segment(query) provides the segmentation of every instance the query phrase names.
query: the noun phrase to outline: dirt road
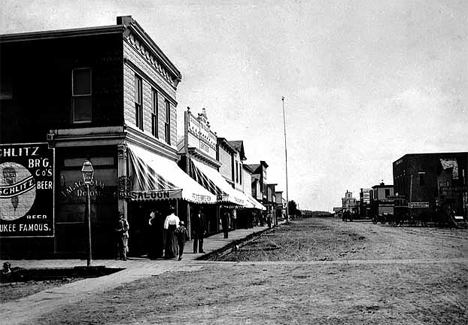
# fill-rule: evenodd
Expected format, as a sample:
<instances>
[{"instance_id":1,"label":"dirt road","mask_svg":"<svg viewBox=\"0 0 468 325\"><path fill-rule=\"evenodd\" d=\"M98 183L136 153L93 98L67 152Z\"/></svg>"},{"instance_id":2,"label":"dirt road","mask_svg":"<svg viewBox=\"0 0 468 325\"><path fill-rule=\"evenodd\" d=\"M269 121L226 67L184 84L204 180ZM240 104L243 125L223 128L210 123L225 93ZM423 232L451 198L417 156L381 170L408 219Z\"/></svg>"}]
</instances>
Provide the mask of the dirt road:
<instances>
[{"instance_id":1,"label":"dirt road","mask_svg":"<svg viewBox=\"0 0 468 325\"><path fill-rule=\"evenodd\" d=\"M336 219L304 219L279 227L224 257L222 261L205 261L191 262L201 266L194 271L170 272L132 282L107 292L96 295L78 304L70 305L35 319L33 324L288 324L464 324L468 318L468 230L453 229L391 227L360 222L342 222Z\"/></svg>"}]
</instances>

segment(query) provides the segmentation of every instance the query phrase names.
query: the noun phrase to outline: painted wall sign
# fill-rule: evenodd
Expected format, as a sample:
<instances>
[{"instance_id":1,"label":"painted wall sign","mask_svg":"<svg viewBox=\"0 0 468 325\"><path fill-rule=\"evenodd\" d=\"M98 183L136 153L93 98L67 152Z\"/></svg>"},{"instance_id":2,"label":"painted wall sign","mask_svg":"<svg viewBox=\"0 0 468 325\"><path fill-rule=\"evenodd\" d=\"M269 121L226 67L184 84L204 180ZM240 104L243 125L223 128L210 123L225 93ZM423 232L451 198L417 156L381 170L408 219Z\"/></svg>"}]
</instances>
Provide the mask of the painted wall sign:
<instances>
[{"instance_id":1,"label":"painted wall sign","mask_svg":"<svg viewBox=\"0 0 468 325\"><path fill-rule=\"evenodd\" d=\"M0 145L0 237L54 237L54 210L53 206L54 190L54 154L53 149L49 149L47 143L38 143L34 144L18 144Z\"/></svg>"},{"instance_id":2,"label":"painted wall sign","mask_svg":"<svg viewBox=\"0 0 468 325\"><path fill-rule=\"evenodd\" d=\"M79 179L77 180L72 180L71 184L61 187L60 190L61 195L65 198L69 198L86 197L87 195L87 190L86 185L83 179ZM110 196L114 197L117 193L106 191L107 186L104 182L100 180L95 178L90 183L90 197L106 196Z\"/></svg>"}]
</instances>

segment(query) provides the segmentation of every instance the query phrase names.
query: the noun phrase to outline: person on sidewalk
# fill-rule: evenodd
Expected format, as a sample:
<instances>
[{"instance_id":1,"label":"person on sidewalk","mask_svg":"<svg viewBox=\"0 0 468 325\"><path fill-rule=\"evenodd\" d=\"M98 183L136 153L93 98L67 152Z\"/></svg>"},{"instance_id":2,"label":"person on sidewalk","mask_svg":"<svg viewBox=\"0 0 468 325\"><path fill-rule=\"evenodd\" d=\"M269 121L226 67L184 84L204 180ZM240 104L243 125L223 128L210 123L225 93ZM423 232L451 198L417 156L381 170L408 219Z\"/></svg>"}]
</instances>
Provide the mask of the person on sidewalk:
<instances>
[{"instance_id":1,"label":"person on sidewalk","mask_svg":"<svg viewBox=\"0 0 468 325\"><path fill-rule=\"evenodd\" d=\"M201 211L202 210L199 210L192 219L192 236L194 241L193 244L193 253L196 254L197 252L202 253L204 253L203 248L203 240L205 233L205 220L204 216Z\"/></svg>"},{"instance_id":2,"label":"person on sidewalk","mask_svg":"<svg viewBox=\"0 0 468 325\"><path fill-rule=\"evenodd\" d=\"M189 240L189 235L188 231L185 227L184 225L184 221L180 221L179 226L176 230L175 233L177 239L178 245L178 260L180 261L182 258L184 250L185 242Z\"/></svg>"},{"instance_id":3,"label":"person on sidewalk","mask_svg":"<svg viewBox=\"0 0 468 325\"><path fill-rule=\"evenodd\" d=\"M117 259L125 261L127 260L128 242L129 234L128 229L129 231L129 224L127 220L125 219L124 215L121 211L118 223L116 230L117 235L118 235L117 245L118 251L118 255Z\"/></svg>"},{"instance_id":4,"label":"person on sidewalk","mask_svg":"<svg viewBox=\"0 0 468 325\"><path fill-rule=\"evenodd\" d=\"M153 209L150 214L150 218L148 222L150 227L149 236L149 248L148 253L150 259L155 259L163 257L164 243L163 239L164 227L164 222L162 214L157 210Z\"/></svg>"},{"instance_id":5,"label":"person on sidewalk","mask_svg":"<svg viewBox=\"0 0 468 325\"><path fill-rule=\"evenodd\" d=\"M180 221L179 217L175 213L175 209L172 207L170 207L169 214L166 218L164 223L164 227L167 231L166 238L165 253L164 257L168 259L173 258L177 256L177 244L175 236L175 231L179 226Z\"/></svg>"},{"instance_id":6,"label":"person on sidewalk","mask_svg":"<svg viewBox=\"0 0 468 325\"><path fill-rule=\"evenodd\" d=\"M225 240L226 239L228 238L229 224L230 215L228 211L226 210L225 210L222 216L222 226Z\"/></svg>"}]
</instances>

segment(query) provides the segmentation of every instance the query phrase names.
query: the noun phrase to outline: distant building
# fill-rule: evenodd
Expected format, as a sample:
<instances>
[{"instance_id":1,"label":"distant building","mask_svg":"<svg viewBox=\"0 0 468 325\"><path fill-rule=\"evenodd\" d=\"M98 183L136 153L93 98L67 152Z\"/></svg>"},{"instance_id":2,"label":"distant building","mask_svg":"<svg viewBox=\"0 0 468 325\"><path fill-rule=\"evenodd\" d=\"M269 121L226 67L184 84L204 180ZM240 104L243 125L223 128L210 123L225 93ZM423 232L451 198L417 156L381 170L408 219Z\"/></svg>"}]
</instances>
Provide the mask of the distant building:
<instances>
[{"instance_id":1,"label":"distant building","mask_svg":"<svg viewBox=\"0 0 468 325\"><path fill-rule=\"evenodd\" d=\"M467 186L468 152L455 152L448 153L407 154L393 162L393 172L395 196L400 198L404 198L405 203L401 204L400 213L408 213L417 218L422 215L430 217L437 212L449 213L451 210L455 215L467 217Z\"/></svg>"},{"instance_id":2,"label":"distant building","mask_svg":"<svg viewBox=\"0 0 468 325\"><path fill-rule=\"evenodd\" d=\"M352 192L346 191L345 196L346 197L342 198L342 206L343 210L341 211L348 211L352 213L356 213L357 211L357 199L352 196Z\"/></svg>"},{"instance_id":3,"label":"distant building","mask_svg":"<svg viewBox=\"0 0 468 325\"><path fill-rule=\"evenodd\" d=\"M359 209L359 216L362 218L370 218L371 216L371 195L372 189L366 188L362 188L361 187L360 192Z\"/></svg>"},{"instance_id":4,"label":"distant building","mask_svg":"<svg viewBox=\"0 0 468 325\"><path fill-rule=\"evenodd\" d=\"M394 185L387 185L382 182L380 184L372 187L372 197L371 195L372 203L372 214L376 216L376 215L387 214L394 214L394 205L395 201L394 194Z\"/></svg>"},{"instance_id":5,"label":"distant building","mask_svg":"<svg viewBox=\"0 0 468 325\"><path fill-rule=\"evenodd\" d=\"M260 202L263 203L268 203L267 196L267 172L268 164L264 161L260 161L260 164L250 164L248 165L252 172L252 196Z\"/></svg>"},{"instance_id":6,"label":"distant building","mask_svg":"<svg viewBox=\"0 0 468 325\"><path fill-rule=\"evenodd\" d=\"M286 206L285 205L283 202L283 191L277 191L275 192L276 200L276 216L275 221L277 225L278 221L283 219L283 215L285 215Z\"/></svg>"}]
</instances>

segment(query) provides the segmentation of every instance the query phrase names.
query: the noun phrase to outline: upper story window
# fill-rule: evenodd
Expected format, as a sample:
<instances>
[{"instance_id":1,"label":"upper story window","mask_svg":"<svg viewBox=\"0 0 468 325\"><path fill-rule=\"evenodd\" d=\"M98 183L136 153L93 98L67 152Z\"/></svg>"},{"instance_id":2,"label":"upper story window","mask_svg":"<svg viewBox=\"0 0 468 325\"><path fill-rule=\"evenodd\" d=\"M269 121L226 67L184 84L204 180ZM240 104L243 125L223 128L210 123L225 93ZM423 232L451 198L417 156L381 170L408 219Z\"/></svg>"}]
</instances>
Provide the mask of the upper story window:
<instances>
[{"instance_id":1,"label":"upper story window","mask_svg":"<svg viewBox=\"0 0 468 325\"><path fill-rule=\"evenodd\" d=\"M385 189L385 197L391 196L390 195L390 189Z\"/></svg>"},{"instance_id":2,"label":"upper story window","mask_svg":"<svg viewBox=\"0 0 468 325\"><path fill-rule=\"evenodd\" d=\"M79 69L72 69L72 122L77 123L92 122L92 95L91 68L81 68Z\"/></svg>"},{"instance_id":3,"label":"upper story window","mask_svg":"<svg viewBox=\"0 0 468 325\"><path fill-rule=\"evenodd\" d=\"M142 78L137 75L135 75L135 123L138 128L142 130L143 130L143 87Z\"/></svg>"},{"instance_id":4,"label":"upper story window","mask_svg":"<svg viewBox=\"0 0 468 325\"><path fill-rule=\"evenodd\" d=\"M425 184L425 173L421 173L420 171L419 176L419 184L420 186L424 186Z\"/></svg>"},{"instance_id":5,"label":"upper story window","mask_svg":"<svg viewBox=\"0 0 468 325\"><path fill-rule=\"evenodd\" d=\"M239 179L241 186L243 183L243 169L242 164L239 164L239 166L240 172L239 170L240 175Z\"/></svg>"},{"instance_id":6,"label":"upper story window","mask_svg":"<svg viewBox=\"0 0 468 325\"><path fill-rule=\"evenodd\" d=\"M165 103L166 112L165 125L165 140L167 144L171 145L170 132L170 118L171 120L170 111L170 104L168 100L166 98Z\"/></svg>"},{"instance_id":7,"label":"upper story window","mask_svg":"<svg viewBox=\"0 0 468 325\"><path fill-rule=\"evenodd\" d=\"M8 74L3 74L1 79L0 82L0 100L8 100L13 98L12 83L12 79L10 75ZM2 69L4 69L3 66Z\"/></svg>"},{"instance_id":8,"label":"upper story window","mask_svg":"<svg viewBox=\"0 0 468 325\"><path fill-rule=\"evenodd\" d=\"M236 183L239 183L239 175L238 166L239 168L238 164L239 165L237 161L235 163L235 179Z\"/></svg>"},{"instance_id":9,"label":"upper story window","mask_svg":"<svg viewBox=\"0 0 468 325\"><path fill-rule=\"evenodd\" d=\"M159 134L158 121L159 115L158 98L158 94L156 90L152 89L152 134L157 138L159 138L158 132Z\"/></svg>"}]
</instances>

